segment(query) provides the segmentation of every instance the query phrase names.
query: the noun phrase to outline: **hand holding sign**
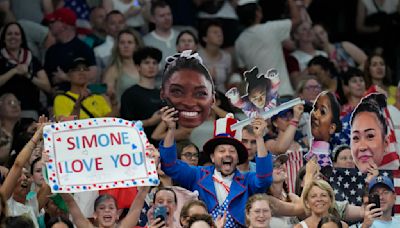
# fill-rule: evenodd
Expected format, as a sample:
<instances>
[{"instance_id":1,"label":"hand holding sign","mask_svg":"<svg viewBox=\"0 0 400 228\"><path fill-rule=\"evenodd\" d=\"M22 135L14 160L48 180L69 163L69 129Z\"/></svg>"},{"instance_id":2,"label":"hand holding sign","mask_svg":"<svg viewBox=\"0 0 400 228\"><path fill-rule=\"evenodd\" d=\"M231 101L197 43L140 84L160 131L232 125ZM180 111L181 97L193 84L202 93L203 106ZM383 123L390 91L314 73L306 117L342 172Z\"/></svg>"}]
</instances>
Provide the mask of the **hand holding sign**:
<instances>
[{"instance_id":1,"label":"hand holding sign","mask_svg":"<svg viewBox=\"0 0 400 228\"><path fill-rule=\"evenodd\" d=\"M140 122L132 122L117 118L98 118L64 122L50 125L45 127L43 136L45 140L45 152L49 152L49 157L47 165L49 176L49 184L53 192L76 192L92 190L100 190L112 188L120 188L147 185L158 185L159 182L155 165L156 161L149 155L156 149L150 145L144 133Z\"/></svg>"}]
</instances>

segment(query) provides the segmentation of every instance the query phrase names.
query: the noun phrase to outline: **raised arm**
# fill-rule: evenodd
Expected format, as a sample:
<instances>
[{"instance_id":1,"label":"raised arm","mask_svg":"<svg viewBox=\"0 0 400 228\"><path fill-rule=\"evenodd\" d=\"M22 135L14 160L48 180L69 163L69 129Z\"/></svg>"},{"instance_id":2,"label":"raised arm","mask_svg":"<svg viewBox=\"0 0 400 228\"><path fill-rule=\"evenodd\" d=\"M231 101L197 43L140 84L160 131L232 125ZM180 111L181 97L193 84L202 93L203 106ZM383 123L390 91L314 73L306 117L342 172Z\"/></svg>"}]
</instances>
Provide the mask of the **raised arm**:
<instances>
[{"instance_id":1,"label":"raised arm","mask_svg":"<svg viewBox=\"0 0 400 228\"><path fill-rule=\"evenodd\" d=\"M5 180L3 184L0 188L0 192L6 200L10 198L15 187L18 179L21 175L24 165L28 162L32 152L38 143L42 143L41 141L44 124L47 122L47 118L42 115L39 119L39 123L36 131L34 135L24 147L18 155Z\"/></svg>"},{"instance_id":2,"label":"raised arm","mask_svg":"<svg viewBox=\"0 0 400 228\"><path fill-rule=\"evenodd\" d=\"M257 117L253 119L251 124L253 128L254 133L256 137L257 151L257 156L260 157L266 157L268 153L264 143L264 141L263 137L265 133L265 130L267 126L266 120L260 117Z\"/></svg>"},{"instance_id":3,"label":"raised arm","mask_svg":"<svg viewBox=\"0 0 400 228\"><path fill-rule=\"evenodd\" d=\"M276 140L267 140L266 145L270 152L271 152L276 155L286 153L294 139L298 124L301 118L304 108L302 104L300 104L293 107L293 117L285 131L285 132L278 136Z\"/></svg>"},{"instance_id":4,"label":"raised arm","mask_svg":"<svg viewBox=\"0 0 400 228\"><path fill-rule=\"evenodd\" d=\"M163 107L161 110L160 109L162 122L164 122L167 127L167 132L165 137L163 146L166 147L171 147L174 143L175 139L174 136L176 128L176 121L178 121L178 118L173 116L179 112L174 109L176 108L170 108L166 106L167 107Z\"/></svg>"},{"instance_id":5,"label":"raised arm","mask_svg":"<svg viewBox=\"0 0 400 228\"><path fill-rule=\"evenodd\" d=\"M292 28L301 23L301 16L299 8L296 3L295 0L288 0L288 5L291 18L292 24Z\"/></svg>"},{"instance_id":6,"label":"raised arm","mask_svg":"<svg viewBox=\"0 0 400 228\"><path fill-rule=\"evenodd\" d=\"M79 207L76 203L74 199L70 194L66 193L61 193L62 198L63 198L67 205L70 213L72 217L74 225L76 225L77 228L89 228L94 227L90 221L84 216Z\"/></svg>"},{"instance_id":7,"label":"raised arm","mask_svg":"<svg viewBox=\"0 0 400 228\"><path fill-rule=\"evenodd\" d=\"M128 213L124 219L123 219L119 225L120 228L128 228L135 227L137 224L139 220L140 216L145 200L146 197L149 192L150 188L149 186L144 186L142 187L138 187L138 192L130 208Z\"/></svg>"}]
</instances>

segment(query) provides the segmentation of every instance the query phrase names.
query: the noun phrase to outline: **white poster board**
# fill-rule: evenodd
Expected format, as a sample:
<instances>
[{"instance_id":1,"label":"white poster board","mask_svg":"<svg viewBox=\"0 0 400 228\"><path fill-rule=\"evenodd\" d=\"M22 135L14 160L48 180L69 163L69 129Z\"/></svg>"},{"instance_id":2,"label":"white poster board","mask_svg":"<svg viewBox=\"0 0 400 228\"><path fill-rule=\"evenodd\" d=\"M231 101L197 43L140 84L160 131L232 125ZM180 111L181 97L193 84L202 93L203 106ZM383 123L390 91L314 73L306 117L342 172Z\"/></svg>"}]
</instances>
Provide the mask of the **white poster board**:
<instances>
[{"instance_id":1,"label":"white poster board","mask_svg":"<svg viewBox=\"0 0 400 228\"><path fill-rule=\"evenodd\" d=\"M102 190L114 188L121 188L137 186L154 186L159 184L159 182L154 159L150 158L150 153L147 149L150 144L144 132L140 121L136 122L129 121L117 118L97 118L93 119L77 120L58 123L46 126L43 134L45 145L45 149L49 154L49 161L46 165L50 187L52 192L78 192L96 190Z\"/></svg>"}]
</instances>

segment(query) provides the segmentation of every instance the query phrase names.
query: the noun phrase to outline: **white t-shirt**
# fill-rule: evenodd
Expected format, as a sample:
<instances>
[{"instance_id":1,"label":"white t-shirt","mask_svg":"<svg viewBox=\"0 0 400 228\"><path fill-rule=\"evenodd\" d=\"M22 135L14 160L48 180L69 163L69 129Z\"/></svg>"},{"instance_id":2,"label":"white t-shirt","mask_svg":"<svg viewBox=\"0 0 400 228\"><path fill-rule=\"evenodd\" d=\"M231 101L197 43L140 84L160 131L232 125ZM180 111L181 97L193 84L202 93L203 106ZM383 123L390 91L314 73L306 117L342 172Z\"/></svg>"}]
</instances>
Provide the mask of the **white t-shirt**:
<instances>
[{"instance_id":1,"label":"white t-shirt","mask_svg":"<svg viewBox=\"0 0 400 228\"><path fill-rule=\"evenodd\" d=\"M300 70L301 71L305 70L307 67L308 62L313 58L317 56L321 55L325 57L328 57L327 53L323 51L317 50L316 49L313 55L312 55L301 50L297 50L291 53L291 55L295 57L297 60L299 64Z\"/></svg>"},{"instance_id":2,"label":"white t-shirt","mask_svg":"<svg viewBox=\"0 0 400 228\"><path fill-rule=\"evenodd\" d=\"M397 218L393 216L391 221L375 220L372 224L371 228L399 228L400 226L400 220Z\"/></svg>"},{"instance_id":3,"label":"white t-shirt","mask_svg":"<svg viewBox=\"0 0 400 228\"><path fill-rule=\"evenodd\" d=\"M38 222L32 205L35 205L35 202L32 201L36 200L36 206L37 204L37 200L35 196L31 201L27 201L25 205L18 202L13 199L13 197L11 197L7 200L8 214L10 216L19 216L24 215L30 218L33 222L36 228L39 228Z\"/></svg>"},{"instance_id":4,"label":"white t-shirt","mask_svg":"<svg viewBox=\"0 0 400 228\"><path fill-rule=\"evenodd\" d=\"M280 83L278 94L281 95L293 95L294 91L291 85L285 61L281 43L289 37L292 24L290 19L270 21L263 24L258 24L250 27L244 30L237 39L235 43L235 48L238 65L240 67L249 70L256 66L258 67L260 73L265 73L268 69L273 68L277 69L279 73Z\"/></svg>"}]
</instances>

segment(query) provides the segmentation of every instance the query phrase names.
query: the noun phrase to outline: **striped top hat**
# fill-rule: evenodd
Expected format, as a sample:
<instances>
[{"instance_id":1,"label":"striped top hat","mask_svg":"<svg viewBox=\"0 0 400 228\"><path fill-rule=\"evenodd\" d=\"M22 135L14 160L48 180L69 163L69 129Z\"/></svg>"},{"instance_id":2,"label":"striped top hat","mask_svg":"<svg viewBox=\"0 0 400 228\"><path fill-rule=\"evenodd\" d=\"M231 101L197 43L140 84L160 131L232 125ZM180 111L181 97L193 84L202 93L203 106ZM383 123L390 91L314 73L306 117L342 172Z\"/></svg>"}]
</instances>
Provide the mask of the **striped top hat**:
<instances>
[{"instance_id":1,"label":"striped top hat","mask_svg":"<svg viewBox=\"0 0 400 228\"><path fill-rule=\"evenodd\" d=\"M247 161L248 157L248 153L246 148L240 141L235 138L236 131L231 131L231 125L232 125L239 121L235 120L232 113L228 113L225 118L221 118L214 121L214 137L206 142L203 147L203 152L210 155L215 151L216 146L226 144L231 145L235 147L237 151L239 160L238 165L242 164Z\"/></svg>"}]
</instances>

